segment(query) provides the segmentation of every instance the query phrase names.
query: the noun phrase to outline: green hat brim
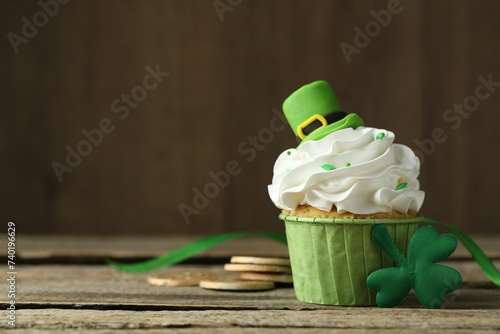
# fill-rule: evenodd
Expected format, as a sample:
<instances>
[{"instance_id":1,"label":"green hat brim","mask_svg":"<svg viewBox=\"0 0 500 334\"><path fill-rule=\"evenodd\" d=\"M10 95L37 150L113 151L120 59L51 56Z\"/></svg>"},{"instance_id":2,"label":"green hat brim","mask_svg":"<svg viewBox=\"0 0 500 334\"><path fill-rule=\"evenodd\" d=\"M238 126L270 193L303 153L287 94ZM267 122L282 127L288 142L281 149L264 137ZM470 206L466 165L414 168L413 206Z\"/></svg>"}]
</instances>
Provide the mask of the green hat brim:
<instances>
[{"instance_id":1,"label":"green hat brim","mask_svg":"<svg viewBox=\"0 0 500 334\"><path fill-rule=\"evenodd\" d=\"M324 127L319 128L315 130L305 137L299 145L299 146L304 142L313 140L313 141L321 139L333 132L343 129L348 128L352 128L354 129L360 126L364 126L364 122L361 117L354 113L351 113L342 119L338 121L328 125Z\"/></svg>"}]
</instances>

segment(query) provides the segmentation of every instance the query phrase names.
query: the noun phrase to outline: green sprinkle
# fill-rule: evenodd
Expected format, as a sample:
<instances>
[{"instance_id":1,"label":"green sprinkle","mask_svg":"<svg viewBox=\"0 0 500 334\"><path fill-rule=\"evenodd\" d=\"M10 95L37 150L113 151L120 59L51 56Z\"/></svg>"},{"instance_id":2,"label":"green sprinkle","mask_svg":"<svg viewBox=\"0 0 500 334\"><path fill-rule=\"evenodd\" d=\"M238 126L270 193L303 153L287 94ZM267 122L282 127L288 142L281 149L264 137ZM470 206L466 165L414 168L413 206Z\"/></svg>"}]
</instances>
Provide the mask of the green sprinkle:
<instances>
[{"instance_id":1,"label":"green sprinkle","mask_svg":"<svg viewBox=\"0 0 500 334\"><path fill-rule=\"evenodd\" d=\"M382 132L380 133L376 136L376 139L378 140L382 139L385 135L386 134Z\"/></svg>"},{"instance_id":2,"label":"green sprinkle","mask_svg":"<svg viewBox=\"0 0 500 334\"><path fill-rule=\"evenodd\" d=\"M322 167L321 168L328 171L333 170L337 169L336 168L336 167L330 164L324 164L320 166Z\"/></svg>"},{"instance_id":3,"label":"green sprinkle","mask_svg":"<svg viewBox=\"0 0 500 334\"><path fill-rule=\"evenodd\" d=\"M287 155L291 155L291 151L287 151Z\"/></svg>"},{"instance_id":4,"label":"green sprinkle","mask_svg":"<svg viewBox=\"0 0 500 334\"><path fill-rule=\"evenodd\" d=\"M396 190L401 190L405 188L406 188L407 184L407 182L402 182L404 183L399 183L395 189Z\"/></svg>"},{"instance_id":5,"label":"green sprinkle","mask_svg":"<svg viewBox=\"0 0 500 334\"><path fill-rule=\"evenodd\" d=\"M348 162L348 163L345 164L345 167L348 167L352 165Z\"/></svg>"}]
</instances>

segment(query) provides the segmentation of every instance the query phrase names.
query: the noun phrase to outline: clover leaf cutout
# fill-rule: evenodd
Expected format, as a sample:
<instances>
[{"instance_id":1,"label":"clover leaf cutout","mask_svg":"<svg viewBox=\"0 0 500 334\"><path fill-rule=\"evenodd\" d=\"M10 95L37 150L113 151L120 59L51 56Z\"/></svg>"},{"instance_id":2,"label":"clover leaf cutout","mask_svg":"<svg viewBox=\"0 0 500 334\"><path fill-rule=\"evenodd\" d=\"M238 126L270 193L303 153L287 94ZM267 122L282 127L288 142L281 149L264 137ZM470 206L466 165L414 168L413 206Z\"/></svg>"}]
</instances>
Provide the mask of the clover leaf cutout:
<instances>
[{"instance_id":1,"label":"clover leaf cutout","mask_svg":"<svg viewBox=\"0 0 500 334\"><path fill-rule=\"evenodd\" d=\"M408 259L403 255L394 242L385 224L375 225L372 231L372 237L377 246L386 254L394 260L397 267L383 268L372 272L367 279L367 284L369 288L377 293L376 300L377 305L381 307L393 307L403 301L413 287L416 296L420 303L428 308L440 308L444 302L446 295L461 286L462 278L459 272L452 268L436 263L445 259L453 253L457 245L457 240L453 235L447 234L439 235L433 226L424 226L417 230L410 242L408 249Z\"/></svg>"}]
</instances>

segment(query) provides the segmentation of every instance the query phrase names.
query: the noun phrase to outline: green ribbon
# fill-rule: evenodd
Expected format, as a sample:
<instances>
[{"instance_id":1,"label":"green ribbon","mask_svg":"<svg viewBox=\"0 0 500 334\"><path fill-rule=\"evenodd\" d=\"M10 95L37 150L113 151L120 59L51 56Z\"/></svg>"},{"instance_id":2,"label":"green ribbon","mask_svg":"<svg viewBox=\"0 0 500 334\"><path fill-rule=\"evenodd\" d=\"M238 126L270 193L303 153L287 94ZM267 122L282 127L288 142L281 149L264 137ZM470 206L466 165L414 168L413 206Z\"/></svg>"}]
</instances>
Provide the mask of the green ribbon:
<instances>
[{"instance_id":1,"label":"green ribbon","mask_svg":"<svg viewBox=\"0 0 500 334\"><path fill-rule=\"evenodd\" d=\"M104 260L106 263L122 271L134 273L145 272L174 265L192 257L197 254L231 239L249 236L254 236L265 237L286 244L287 242L285 234L269 232L258 232L254 233L244 232L230 232L206 237L185 245L170 252L153 259L142 262L129 264L122 263L109 259Z\"/></svg>"},{"instance_id":2,"label":"green ribbon","mask_svg":"<svg viewBox=\"0 0 500 334\"><path fill-rule=\"evenodd\" d=\"M253 233L247 232L229 232L206 237L188 244L156 258L142 262L129 264L117 262L110 259L104 259L106 263L122 271L134 273L145 272L177 264L219 244L232 239L249 236L265 237L286 244L287 242L285 234L269 232L257 232ZM500 272L494 265L477 244L466 234L455 227L429 218L423 218L425 223L442 226L458 238L467 249L473 258L478 264L482 270L491 281L498 286L500 286Z\"/></svg>"},{"instance_id":3,"label":"green ribbon","mask_svg":"<svg viewBox=\"0 0 500 334\"><path fill-rule=\"evenodd\" d=\"M441 226L442 226L458 238L467 249L471 255L478 264L482 270L491 281L498 286L500 286L500 272L494 265L491 260L487 257L479 246L466 234L455 227L429 218L425 218L423 222Z\"/></svg>"}]
</instances>

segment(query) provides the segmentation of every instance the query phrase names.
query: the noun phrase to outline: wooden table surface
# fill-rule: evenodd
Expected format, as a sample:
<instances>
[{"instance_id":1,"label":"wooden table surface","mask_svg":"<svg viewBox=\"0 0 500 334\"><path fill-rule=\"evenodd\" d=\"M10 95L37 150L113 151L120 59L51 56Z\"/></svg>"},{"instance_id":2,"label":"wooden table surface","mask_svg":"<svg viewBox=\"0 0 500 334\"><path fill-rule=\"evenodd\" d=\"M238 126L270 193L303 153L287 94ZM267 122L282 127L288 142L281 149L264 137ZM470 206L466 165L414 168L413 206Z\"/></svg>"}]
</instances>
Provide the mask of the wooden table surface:
<instances>
[{"instance_id":1,"label":"wooden table surface","mask_svg":"<svg viewBox=\"0 0 500 334\"><path fill-rule=\"evenodd\" d=\"M16 325L13 329L18 333L56 333L63 330L77 332L92 330L102 333L112 333L122 331L133 333L193 333L207 332L230 333L313 333L336 332L363 333L367 331L375 333L413 333L430 332L449 333L500 332L500 289L490 282L461 245L450 259L443 263L458 269L463 277L463 287L449 295L442 309L430 310L422 307L412 293L399 307L391 309L372 307L341 307L314 305L297 301L292 287L286 286L263 292L234 292L206 290L198 287L160 287L148 285L146 278L150 273L133 274L120 272L102 263L102 259L109 256L121 261L137 261L159 255L194 240L198 236L138 237L19 236L16 245ZM287 256L286 246L265 239L246 238L227 242L203 253L183 264L158 270L154 273L201 272L225 275L223 264L233 255ZM475 240L494 261L496 266L500 268L500 236L475 236ZM7 294L3 291L0 295L0 306L4 311L9 305ZM3 313L0 328L12 328L8 325L7 313Z\"/></svg>"}]
</instances>

